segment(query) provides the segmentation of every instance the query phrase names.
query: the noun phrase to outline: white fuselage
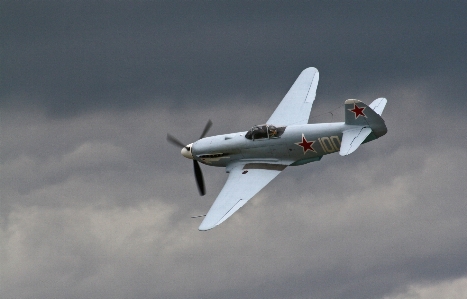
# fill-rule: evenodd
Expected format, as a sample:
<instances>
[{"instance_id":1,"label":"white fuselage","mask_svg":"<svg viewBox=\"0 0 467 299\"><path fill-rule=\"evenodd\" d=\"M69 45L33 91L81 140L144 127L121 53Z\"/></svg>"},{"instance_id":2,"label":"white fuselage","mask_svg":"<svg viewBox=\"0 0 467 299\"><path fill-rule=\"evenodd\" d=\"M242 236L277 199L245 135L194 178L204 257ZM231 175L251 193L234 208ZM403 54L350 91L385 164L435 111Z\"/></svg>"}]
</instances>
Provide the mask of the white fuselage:
<instances>
[{"instance_id":1,"label":"white fuselage","mask_svg":"<svg viewBox=\"0 0 467 299\"><path fill-rule=\"evenodd\" d=\"M263 160L268 163L275 163L291 165L291 166L300 165L319 160L324 155L339 151L341 144L343 131L356 127L351 125L347 125L343 122L338 123L326 123L316 124L294 125L287 126L284 132L280 137L259 139L251 140L244 137L247 132L232 133L203 138L193 143L191 147L191 153L193 158L204 164L213 166L224 167L237 160L241 160L251 159L255 161ZM364 141L366 142L380 137L372 134Z\"/></svg>"}]
</instances>

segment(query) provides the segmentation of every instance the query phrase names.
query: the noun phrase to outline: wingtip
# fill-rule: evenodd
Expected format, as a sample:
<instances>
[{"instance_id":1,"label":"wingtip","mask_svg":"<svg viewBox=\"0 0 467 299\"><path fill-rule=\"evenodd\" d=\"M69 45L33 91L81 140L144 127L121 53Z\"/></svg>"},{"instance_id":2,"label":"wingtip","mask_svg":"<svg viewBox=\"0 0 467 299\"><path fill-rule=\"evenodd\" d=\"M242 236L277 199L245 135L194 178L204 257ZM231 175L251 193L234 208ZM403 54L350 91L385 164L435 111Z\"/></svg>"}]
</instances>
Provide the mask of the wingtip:
<instances>
[{"instance_id":1,"label":"wingtip","mask_svg":"<svg viewBox=\"0 0 467 299\"><path fill-rule=\"evenodd\" d=\"M207 231L212 229L218 225L219 224L215 221L212 221L212 216L207 215L206 218L204 218L200 225L198 229L200 231Z\"/></svg>"},{"instance_id":2,"label":"wingtip","mask_svg":"<svg viewBox=\"0 0 467 299\"><path fill-rule=\"evenodd\" d=\"M197 229L200 231L206 231L210 230L216 226L217 225L213 226L209 226L201 224L199 228Z\"/></svg>"},{"instance_id":3,"label":"wingtip","mask_svg":"<svg viewBox=\"0 0 467 299\"><path fill-rule=\"evenodd\" d=\"M301 72L309 71L313 72L317 72L318 73L319 72L317 68L313 67L309 67L305 69Z\"/></svg>"}]
</instances>

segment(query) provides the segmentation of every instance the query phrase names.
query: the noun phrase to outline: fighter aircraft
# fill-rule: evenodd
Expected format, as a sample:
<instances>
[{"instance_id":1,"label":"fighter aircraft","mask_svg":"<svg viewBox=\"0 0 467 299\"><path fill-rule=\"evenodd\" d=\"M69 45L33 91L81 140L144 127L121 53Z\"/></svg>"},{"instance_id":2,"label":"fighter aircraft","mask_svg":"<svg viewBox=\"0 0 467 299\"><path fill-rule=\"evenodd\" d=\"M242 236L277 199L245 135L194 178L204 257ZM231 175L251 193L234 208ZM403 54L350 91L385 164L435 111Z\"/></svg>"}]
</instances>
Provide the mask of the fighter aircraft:
<instances>
[{"instance_id":1,"label":"fighter aircraft","mask_svg":"<svg viewBox=\"0 0 467 299\"><path fill-rule=\"evenodd\" d=\"M345 101L345 122L308 124L309 116L316 94L319 77L319 71L311 66L303 71L265 124L256 125L247 131L209 137L205 137L213 122L209 120L204 129L199 140L187 145L168 134L167 139L170 143L182 147L181 155L193 161L194 172L200 196L205 195L205 185L199 162L210 166L225 167L230 176L199 227L201 231L209 230L222 223L247 202L288 166L296 166L318 161L325 155L337 152L343 157L353 152L362 144L376 139L386 134L387 130L385 123L381 116L387 102L386 98L378 98L368 106L359 100L351 99Z\"/></svg>"}]
</instances>

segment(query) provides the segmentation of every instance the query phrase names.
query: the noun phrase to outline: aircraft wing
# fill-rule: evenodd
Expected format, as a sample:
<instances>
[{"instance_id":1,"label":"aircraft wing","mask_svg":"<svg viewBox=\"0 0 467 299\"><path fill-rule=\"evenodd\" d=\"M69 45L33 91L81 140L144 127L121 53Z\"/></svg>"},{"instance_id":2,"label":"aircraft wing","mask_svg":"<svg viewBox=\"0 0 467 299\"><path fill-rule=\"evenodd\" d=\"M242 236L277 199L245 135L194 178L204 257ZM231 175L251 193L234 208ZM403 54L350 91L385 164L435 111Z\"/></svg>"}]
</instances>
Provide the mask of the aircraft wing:
<instances>
[{"instance_id":1,"label":"aircraft wing","mask_svg":"<svg viewBox=\"0 0 467 299\"><path fill-rule=\"evenodd\" d=\"M307 124L309 119L310 112L316 95L316 91L319 79L319 71L315 68L311 67L302 71L302 72L297 79L267 122L269 124L273 124L277 126L282 125L290 125Z\"/></svg>"},{"instance_id":2,"label":"aircraft wing","mask_svg":"<svg viewBox=\"0 0 467 299\"><path fill-rule=\"evenodd\" d=\"M249 162L239 162L229 167L230 171L229 176L224 186L198 229L202 231L211 229L223 222L228 218L276 177L288 165L261 163L247 161Z\"/></svg>"}]
</instances>

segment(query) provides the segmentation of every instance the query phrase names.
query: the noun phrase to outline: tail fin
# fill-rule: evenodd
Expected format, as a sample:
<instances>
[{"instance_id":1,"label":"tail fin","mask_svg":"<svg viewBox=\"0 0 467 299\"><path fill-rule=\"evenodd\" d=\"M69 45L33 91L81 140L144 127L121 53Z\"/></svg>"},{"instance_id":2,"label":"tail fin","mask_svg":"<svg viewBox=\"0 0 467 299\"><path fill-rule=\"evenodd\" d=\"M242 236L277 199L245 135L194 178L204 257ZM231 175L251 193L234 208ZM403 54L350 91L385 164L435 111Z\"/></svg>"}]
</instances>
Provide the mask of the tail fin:
<instances>
[{"instance_id":1,"label":"tail fin","mask_svg":"<svg viewBox=\"0 0 467 299\"><path fill-rule=\"evenodd\" d=\"M358 100L350 99L345 102L345 124L355 126L354 127L344 131L340 151L340 155L343 156L347 155L353 152L363 143L379 138L387 133L387 129L384 121L380 116L387 102L386 98L379 98L371 103L369 106Z\"/></svg>"},{"instance_id":2,"label":"tail fin","mask_svg":"<svg viewBox=\"0 0 467 299\"><path fill-rule=\"evenodd\" d=\"M380 98L372 102L369 106L364 103L358 100L352 99L345 101L345 123L349 125L354 125L359 126L370 127L376 138L383 136L387 133L387 129L384 121L380 116L387 102L386 98Z\"/></svg>"}]
</instances>

